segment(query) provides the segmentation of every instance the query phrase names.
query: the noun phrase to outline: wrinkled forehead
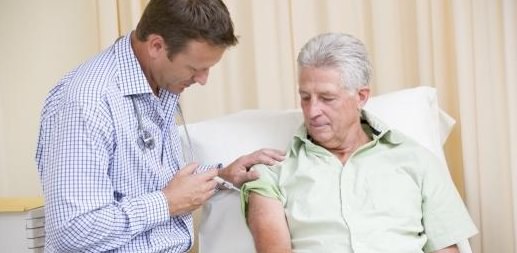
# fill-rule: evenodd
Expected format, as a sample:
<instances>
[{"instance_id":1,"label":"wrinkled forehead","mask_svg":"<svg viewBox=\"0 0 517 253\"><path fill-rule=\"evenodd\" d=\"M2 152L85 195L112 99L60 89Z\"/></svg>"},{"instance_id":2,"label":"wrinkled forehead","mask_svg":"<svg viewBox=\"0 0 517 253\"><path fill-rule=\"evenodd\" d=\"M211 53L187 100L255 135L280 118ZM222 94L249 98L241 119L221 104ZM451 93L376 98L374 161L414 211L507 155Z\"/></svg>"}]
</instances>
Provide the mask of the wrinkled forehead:
<instances>
[{"instance_id":1,"label":"wrinkled forehead","mask_svg":"<svg viewBox=\"0 0 517 253\"><path fill-rule=\"evenodd\" d=\"M312 92L342 92L344 88L341 77L339 72L334 69L330 68L305 67L299 71L298 82L299 91Z\"/></svg>"}]
</instances>

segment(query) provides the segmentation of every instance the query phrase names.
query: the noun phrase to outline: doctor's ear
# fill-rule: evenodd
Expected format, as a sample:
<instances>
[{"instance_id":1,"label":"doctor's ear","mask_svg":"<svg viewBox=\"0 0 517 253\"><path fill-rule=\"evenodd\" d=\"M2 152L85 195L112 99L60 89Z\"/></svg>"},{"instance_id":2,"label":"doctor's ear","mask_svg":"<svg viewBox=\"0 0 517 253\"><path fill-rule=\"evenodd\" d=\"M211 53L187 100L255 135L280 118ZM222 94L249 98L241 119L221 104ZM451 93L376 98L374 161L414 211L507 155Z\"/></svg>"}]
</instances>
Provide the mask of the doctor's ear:
<instances>
[{"instance_id":1,"label":"doctor's ear","mask_svg":"<svg viewBox=\"0 0 517 253\"><path fill-rule=\"evenodd\" d=\"M149 35L146 42L147 46L148 53L151 58L157 58L163 53L167 54L167 48L164 40L162 36L156 34L152 34L150 35Z\"/></svg>"}]
</instances>

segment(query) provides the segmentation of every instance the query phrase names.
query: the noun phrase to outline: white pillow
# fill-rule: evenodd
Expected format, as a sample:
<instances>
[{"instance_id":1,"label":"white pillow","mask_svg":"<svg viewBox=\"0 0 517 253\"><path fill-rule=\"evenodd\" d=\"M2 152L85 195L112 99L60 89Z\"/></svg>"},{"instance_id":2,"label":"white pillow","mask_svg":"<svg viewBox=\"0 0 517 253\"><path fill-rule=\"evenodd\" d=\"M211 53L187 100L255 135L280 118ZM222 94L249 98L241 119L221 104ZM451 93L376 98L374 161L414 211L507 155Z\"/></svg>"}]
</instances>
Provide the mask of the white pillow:
<instances>
[{"instance_id":1,"label":"white pillow","mask_svg":"<svg viewBox=\"0 0 517 253\"><path fill-rule=\"evenodd\" d=\"M280 149L284 150L296 130L302 122L303 118L299 110L278 111L249 110L215 119L187 125L193 148L195 158L198 162L211 164L220 162L224 164L231 162L240 156L264 147ZM376 115L387 124L394 128L398 129L419 142L445 161L442 147L455 121L439 109L435 89L428 87L419 87L394 92L370 98L365 108ZM199 253L242 252L255 252L253 241L241 212L239 194L232 191L223 191L218 193L203 206L199 235ZM182 135L183 141L185 141L184 133Z\"/></svg>"},{"instance_id":2,"label":"white pillow","mask_svg":"<svg viewBox=\"0 0 517 253\"><path fill-rule=\"evenodd\" d=\"M246 110L218 118L187 125L187 130L190 136L195 160L201 163L206 163L210 164L219 163L228 164L244 154L250 153L260 148L265 147L284 149L295 131L303 121L303 117L300 110L271 111L263 110ZM185 145L186 141L185 135L180 131L184 148L189 148Z\"/></svg>"},{"instance_id":3,"label":"white pillow","mask_svg":"<svg viewBox=\"0 0 517 253\"><path fill-rule=\"evenodd\" d=\"M434 88L422 86L420 87L401 90L370 98L366 104L365 109L371 112L388 125L402 132L415 140L433 152L441 159L445 161L442 147L450 133L455 122L453 119L439 108L436 91Z\"/></svg>"}]
</instances>

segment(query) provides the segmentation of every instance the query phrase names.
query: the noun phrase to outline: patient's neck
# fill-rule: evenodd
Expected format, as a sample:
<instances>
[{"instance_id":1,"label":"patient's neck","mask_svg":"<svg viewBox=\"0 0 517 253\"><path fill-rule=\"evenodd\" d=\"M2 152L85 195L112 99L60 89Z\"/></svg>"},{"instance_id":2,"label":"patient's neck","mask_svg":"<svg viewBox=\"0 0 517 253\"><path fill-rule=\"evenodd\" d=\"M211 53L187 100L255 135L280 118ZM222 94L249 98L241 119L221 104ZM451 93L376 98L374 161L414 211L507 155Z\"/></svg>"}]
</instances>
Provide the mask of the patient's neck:
<instances>
[{"instance_id":1,"label":"patient's neck","mask_svg":"<svg viewBox=\"0 0 517 253\"><path fill-rule=\"evenodd\" d=\"M372 140L371 136L360 127L354 131L347 134L347 137L343 143L339 146L335 148L326 148L333 154L341 161L343 165L347 162L351 155L359 148Z\"/></svg>"}]
</instances>

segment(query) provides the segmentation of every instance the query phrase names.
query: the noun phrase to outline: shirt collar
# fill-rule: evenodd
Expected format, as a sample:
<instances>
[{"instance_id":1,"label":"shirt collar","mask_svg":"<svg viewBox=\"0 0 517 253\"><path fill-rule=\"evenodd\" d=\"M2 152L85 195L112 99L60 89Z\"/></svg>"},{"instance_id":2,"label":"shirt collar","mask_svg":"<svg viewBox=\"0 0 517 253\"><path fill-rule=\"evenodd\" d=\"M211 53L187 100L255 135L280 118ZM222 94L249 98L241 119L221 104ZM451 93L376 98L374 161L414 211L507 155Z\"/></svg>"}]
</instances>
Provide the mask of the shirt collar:
<instances>
[{"instance_id":1,"label":"shirt collar","mask_svg":"<svg viewBox=\"0 0 517 253\"><path fill-rule=\"evenodd\" d=\"M376 115L370 112L363 109L361 112L361 120L365 122L371 129L368 132L374 141L381 141L389 143L395 145L401 144L404 140L404 136L397 131L393 131L393 129L380 120L378 119ZM298 129L294 136L293 145L291 145L291 152L296 152L299 148L300 145L304 144L309 146L316 145L309 137L304 123L303 123Z\"/></svg>"},{"instance_id":2,"label":"shirt collar","mask_svg":"<svg viewBox=\"0 0 517 253\"><path fill-rule=\"evenodd\" d=\"M146 78L138 61L131 45L131 32L126 35L118 39L113 45L114 49L114 53L116 58L118 62L119 69L119 73L117 82L120 90L124 96L131 95L150 93L152 93L152 90Z\"/></svg>"},{"instance_id":3,"label":"shirt collar","mask_svg":"<svg viewBox=\"0 0 517 253\"><path fill-rule=\"evenodd\" d=\"M404 136L398 132L393 130L390 126L387 125L383 122L373 113L369 111L363 109L361 113L361 120L363 120L369 125L372 130L371 136L374 140L385 141L392 144L396 145L402 143L404 139Z\"/></svg>"}]
</instances>

